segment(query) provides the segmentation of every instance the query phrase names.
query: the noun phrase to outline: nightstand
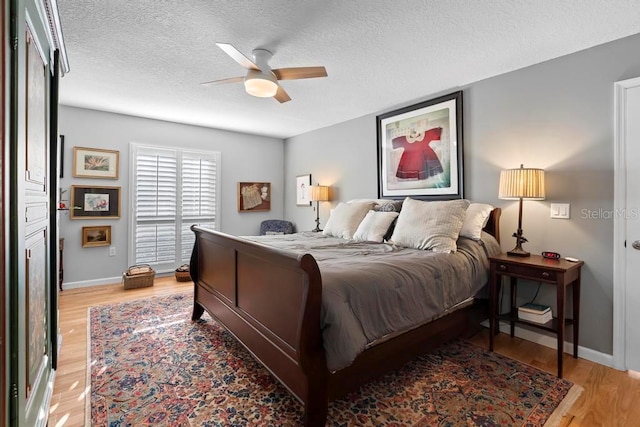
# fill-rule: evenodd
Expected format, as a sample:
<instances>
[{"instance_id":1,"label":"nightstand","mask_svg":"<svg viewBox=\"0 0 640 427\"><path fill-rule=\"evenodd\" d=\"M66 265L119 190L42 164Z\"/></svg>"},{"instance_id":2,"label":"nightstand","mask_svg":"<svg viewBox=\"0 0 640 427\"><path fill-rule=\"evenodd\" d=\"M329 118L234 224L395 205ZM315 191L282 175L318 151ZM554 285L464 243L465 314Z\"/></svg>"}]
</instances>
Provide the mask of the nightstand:
<instances>
[{"instance_id":1,"label":"nightstand","mask_svg":"<svg viewBox=\"0 0 640 427\"><path fill-rule=\"evenodd\" d=\"M557 334L558 377L562 378L563 368L564 331L566 325L573 325L573 356L577 359L578 347L580 299L580 280L582 261L570 262L563 259L556 260L546 259L538 255L532 255L528 257L517 257L501 254L490 258L490 278L489 282L490 302L489 312L490 330L490 351L493 351L494 337L499 320L506 320L510 322L511 331L511 337L513 337L516 322L552 332ZM557 312L552 321L542 324L526 321L518 318L516 302L517 279L524 279L556 286L557 294ZM506 314L498 314L498 295L503 275L511 278L511 311ZM565 303L566 289L571 284L573 288L573 308L572 319L565 319Z\"/></svg>"}]
</instances>

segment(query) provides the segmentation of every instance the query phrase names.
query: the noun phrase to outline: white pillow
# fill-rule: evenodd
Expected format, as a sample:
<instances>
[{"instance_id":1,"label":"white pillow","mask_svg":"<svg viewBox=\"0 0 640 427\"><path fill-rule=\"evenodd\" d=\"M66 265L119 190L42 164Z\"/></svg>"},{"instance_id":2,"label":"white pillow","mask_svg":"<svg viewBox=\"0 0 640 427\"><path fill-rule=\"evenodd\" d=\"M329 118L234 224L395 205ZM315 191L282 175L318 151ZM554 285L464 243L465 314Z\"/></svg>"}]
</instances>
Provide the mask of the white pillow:
<instances>
[{"instance_id":1,"label":"white pillow","mask_svg":"<svg viewBox=\"0 0 640 427\"><path fill-rule=\"evenodd\" d=\"M406 198L404 202L391 239L392 244L418 249L425 249L440 253L452 253L457 250L456 241L463 224L466 210L469 205L469 201L464 199L448 201L441 201L427 202Z\"/></svg>"},{"instance_id":2,"label":"white pillow","mask_svg":"<svg viewBox=\"0 0 640 427\"><path fill-rule=\"evenodd\" d=\"M351 239L358 227L360 223L370 209L373 207L374 203L370 202L358 202L356 203L340 203L333 210L327 222L323 232L324 235L332 236L347 239Z\"/></svg>"},{"instance_id":3,"label":"white pillow","mask_svg":"<svg viewBox=\"0 0 640 427\"><path fill-rule=\"evenodd\" d=\"M365 241L382 242L392 222L396 219L399 214L396 212L377 212L373 210L370 210L361 222L353 236L353 239L359 241Z\"/></svg>"},{"instance_id":4,"label":"white pillow","mask_svg":"<svg viewBox=\"0 0 640 427\"><path fill-rule=\"evenodd\" d=\"M471 203L467 209L465 219L461 230L460 231L460 236L467 237L476 240L480 240L482 230L486 225L488 221L490 213L495 208L492 206L487 204L475 203Z\"/></svg>"}]
</instances>

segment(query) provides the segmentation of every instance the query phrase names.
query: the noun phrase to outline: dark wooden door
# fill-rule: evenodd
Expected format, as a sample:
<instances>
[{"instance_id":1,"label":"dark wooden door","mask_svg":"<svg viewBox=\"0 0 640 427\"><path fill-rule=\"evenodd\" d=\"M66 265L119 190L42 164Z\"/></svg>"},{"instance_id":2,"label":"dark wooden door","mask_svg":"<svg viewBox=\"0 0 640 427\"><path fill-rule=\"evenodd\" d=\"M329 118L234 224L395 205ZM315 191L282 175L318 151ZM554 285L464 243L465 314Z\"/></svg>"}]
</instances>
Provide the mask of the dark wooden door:
<instances>
[{"instance_id":1,"label":"dark wooden door","mask_svg":"<svg viewBox=\"0 0 640 427\"><path fill-rule=\"evenodd\" d=\"M8 425L8 408L7 404L8 390L8 382L7 380L9 371L7 362L8 348L6 317L5 313L8 313L7 290L7 286L5 264L5 211L4 207L8 205L8 199L4 190L5 167L8 161L5 154L6 150L5 121L6 116L5 107L5 88L7 85L5 74L5 65L7 61L5 54L5 47L7 43L5 27L5 10L6 4L4 1L0 6L0 28L2 36L2 42L0 46L0 74L2 85L0 89L0 181L0 201L2 208L0 211L0 307L3 314L0 318L0 425Z\"/></svg>"}]
</instances>

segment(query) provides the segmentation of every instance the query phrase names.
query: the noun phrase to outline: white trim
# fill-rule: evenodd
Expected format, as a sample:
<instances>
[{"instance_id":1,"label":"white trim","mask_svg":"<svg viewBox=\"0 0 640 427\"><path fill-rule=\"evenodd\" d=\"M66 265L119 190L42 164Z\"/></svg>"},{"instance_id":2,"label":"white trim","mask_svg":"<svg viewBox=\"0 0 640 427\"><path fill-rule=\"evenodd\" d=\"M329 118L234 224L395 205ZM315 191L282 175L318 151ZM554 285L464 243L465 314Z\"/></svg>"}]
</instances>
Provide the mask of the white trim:
<instances>
[{"instance_id":1,"label":"white trim","mask_svg":"<svg viewBox=\"0 0 640 427\"><path fill-rule=\"evenodd\" d=\"M40 40L36 37L37 33L30 14L28 10L25 10L25 18L27 29L28 36L38 52L41 59L43 63L45 68L49 65L49 56L45 54ZM28 56L28 52L24 52Z\"/></svg>"},{"instance_id":2,"label":"white trim","mask_svg":"<svg viewBox=\"0 0 640 427\"><path fill-rule=\"evenodd\" d=\"M516 325L515 327L514 336L553 349L557 349L557 338L520 327ZM613 359L612 355L604 353L585 347L578 345L578 357L584 359L609 367L615 368L613 365ZM573 355L573 343L564 341L563 352ZM500 322L500 331L506 334L510 334L510 327L509 323ZM489 326L487 319L481 324L488 328Z\"/></svg>"},{"instance_id":3,"label":"white trim","mask_svg":"<svg viewBox=\"0 0 640 427\"><path fill-rule=\"evenodd\" d=\"M47 36L50 40L50 43L53 48L50 50L58 49L60 55L61 75L63 76L70 71L69 63L63 36L62 31L62 27L60 21L57 0L43 0L42 6L46 15L45 23L47 21L49 30ZM53 55L52 57L52 64L53 62Z\"/></svg>"},{"instance_id":4,"label":"white trim","mask_svg":"<svg viewBox=\"0 0 640 427\"><path fill-rule=\"evenodd\" d=\"M613 360L613 367L622 370L626 369L625 352L626 318L626 256L624 243L626 238L626 228L625 215L613 215L613 222L614 229L613 236ZM626 207L626 198L627 194L626 183L626 136L624 130L626 126L626 90L640 85L640 78L634 78L614 83L614 212L623 212Z\"/></svg>"},{"instance_id":5,"label":"white trim","mask_svg":"<svg viewBox=\"0 0 640 427\"><path fill-rule=\"evenodd\" d=\"M122 276L115 276L117 277L101 278L102 279L85 280L73 282L64 282L62 286L63 290L74 289L88 287L103 285L110 285L120 283L122 282Z\"/></svg>"},{"instance_id":6,"label":"white trim","mask_svg":"<svg viewBox=\"0 0 640 427\"><path fill-rule=\"evenodd\" d=\"M62 286L63 290L75 289L89 287L105 285L113 285L122 284L122 276L118 276L114 277L110 277L89 280L85 280L73 282L65 282ZM156 271L156 278L169 276L174 274L174 270L164 270L160 271Z\"/></svg>"}]
</instances>

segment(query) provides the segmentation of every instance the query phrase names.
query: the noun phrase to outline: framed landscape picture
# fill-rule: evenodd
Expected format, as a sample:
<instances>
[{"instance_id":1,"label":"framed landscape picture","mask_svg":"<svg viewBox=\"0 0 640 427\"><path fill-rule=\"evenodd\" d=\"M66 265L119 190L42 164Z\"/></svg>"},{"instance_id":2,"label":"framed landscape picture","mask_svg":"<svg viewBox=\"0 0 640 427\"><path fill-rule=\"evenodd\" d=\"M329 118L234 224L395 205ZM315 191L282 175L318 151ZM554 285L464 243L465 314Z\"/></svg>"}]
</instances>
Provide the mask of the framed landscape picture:
<instances>
[{"instance_id":1,"label":"framed landscape picture","mask_svg":"<svg viewBox=\"0 0 640 427\"><path fill-rule=\"evenodd\" d=\"M119 155L120 151L80 147L74 147L73 162L73 177L92 178L118 179Z\"/></svg>"},{"instance_id":2,"label":"framed landscape picture","mask_svg":"<svg viewBox=\"0 0 640 427\"><path fill-rule=\"evenodd\" d=\"M109 246L111 243L111 226L107 225L101 226L88 226L82 227L82 247L88 247Z\"/></svg>"},{"instance_id":3,"label":"framed landscape picture","mask_svg":"<svg viewBox=\"0 0 640 427\"><path fill-rule=\"evenodd\" d=\"M90 186L71 186L70 219L97 219L120 218L120 187Z\"/></svg>"},{"instance_id":4,"label":"framed landscape picture","mask_svg":"<svg viewBox=\"0 0 640 427\"><path fill-rule=\"evenodd\" d=\"M399 198L408 197L431 200L445 200L463 198L463 176L462 90L451 94L399 109L377 116L379 198Z\"/></svg>"},{"instance_id":5,"label":"framed landscape picture","mask_svg":"<svg viewBox=\"0 0 640 427\"><path fill-rule=\"evenodd\" d=\"M311 175L309 174L307 175L301 175L296 177L296 206L311 206L310 194L311 180Z\"/></svg>"},{"instance_id":6,"label":"framed landscape picture","mask_svg":"<svg viewBox=\"0 0 640 427\"><path fill-rule=\"evenodd\" d=\"M243 212L270 211L271 187L270 183L260 182L238 182L238 211Z\"/></svg>"}]
</instances>

